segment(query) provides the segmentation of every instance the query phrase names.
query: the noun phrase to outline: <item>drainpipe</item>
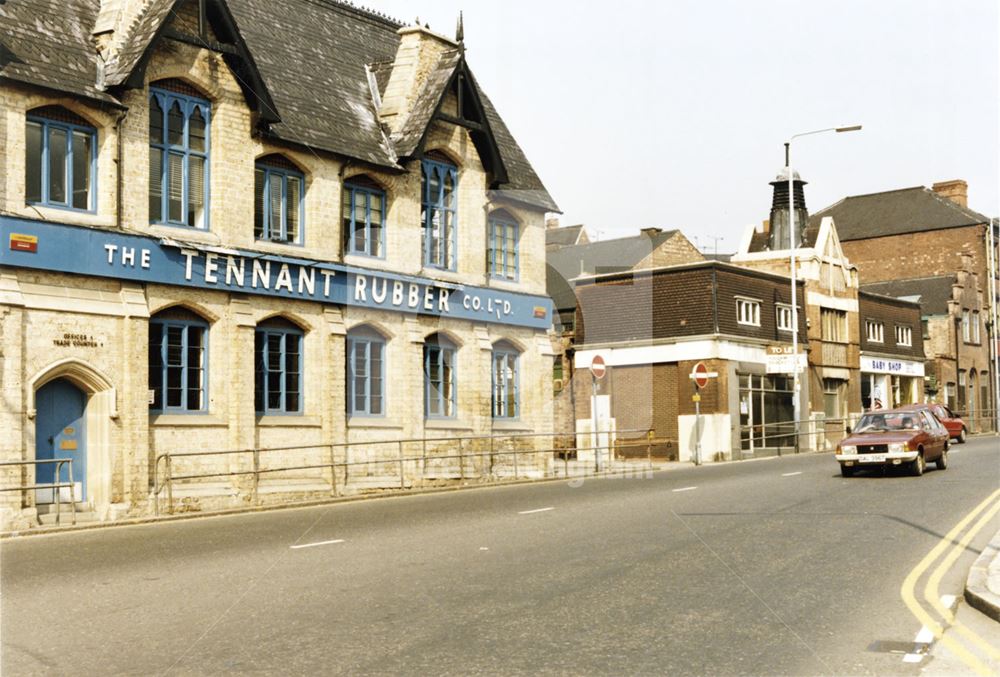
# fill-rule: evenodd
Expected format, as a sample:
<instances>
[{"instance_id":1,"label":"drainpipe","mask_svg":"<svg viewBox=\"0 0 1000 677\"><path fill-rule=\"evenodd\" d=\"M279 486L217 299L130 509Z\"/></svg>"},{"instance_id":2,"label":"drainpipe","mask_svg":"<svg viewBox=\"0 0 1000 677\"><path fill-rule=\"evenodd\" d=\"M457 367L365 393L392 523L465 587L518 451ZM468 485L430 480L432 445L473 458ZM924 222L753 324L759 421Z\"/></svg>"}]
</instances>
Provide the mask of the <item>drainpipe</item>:
<instances>
[{"instance_id":1,"label":"drainpipe","mask_svg":"<svg viewBox=\"0 0 1000 677\"><path fill-rule=\"evenodd\" d=\"M122 225L123 203L122 205L123 183L123 174L122 167L123 157L122 126L123 122L129 111L126 107L118 116L115 123L116 141L116 217L115 225L117 229L121 229Z\"/></svg>"}]
</instances>

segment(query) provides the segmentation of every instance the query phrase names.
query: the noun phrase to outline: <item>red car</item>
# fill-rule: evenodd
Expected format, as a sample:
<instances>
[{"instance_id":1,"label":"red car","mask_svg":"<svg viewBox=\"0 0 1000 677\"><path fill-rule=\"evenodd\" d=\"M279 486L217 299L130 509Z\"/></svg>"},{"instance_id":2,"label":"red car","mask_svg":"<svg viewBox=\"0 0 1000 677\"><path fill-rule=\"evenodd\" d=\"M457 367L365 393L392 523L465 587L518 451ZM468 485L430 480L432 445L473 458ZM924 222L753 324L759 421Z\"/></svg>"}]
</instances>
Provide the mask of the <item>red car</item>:
<instances>
[{"instance_id":1,"label":"red car","mask_svg":"<svg viewBox=\"0 0 1000 677\"><path fill-rule=\"evenodd\" d=\"M848 428L848 436L840 442L836 450L836 457L844 477L851 477L857 469L876 467L883 469L890 466L907 465L912 475L922 476L928 462L935 462L939 470L947 469L948 459L949 433L929 409L901 408L869 412L863 416L853 430Z\"/></svg>"},{"instance_id":2,"label":"red car","mask_svg":"<svg viewBox=\"0 0 1000 677\"><path fill-rule=\"evenodd\" d=\"M905 410L928 410L932 412L944 426L948 430L950 438L960 443L964 443L967 438L967 430L963 420L955 414L945 405L938 403L930 403L926 404L919 404L907 405L899 408Z\"/></svg>"}]
</instances>

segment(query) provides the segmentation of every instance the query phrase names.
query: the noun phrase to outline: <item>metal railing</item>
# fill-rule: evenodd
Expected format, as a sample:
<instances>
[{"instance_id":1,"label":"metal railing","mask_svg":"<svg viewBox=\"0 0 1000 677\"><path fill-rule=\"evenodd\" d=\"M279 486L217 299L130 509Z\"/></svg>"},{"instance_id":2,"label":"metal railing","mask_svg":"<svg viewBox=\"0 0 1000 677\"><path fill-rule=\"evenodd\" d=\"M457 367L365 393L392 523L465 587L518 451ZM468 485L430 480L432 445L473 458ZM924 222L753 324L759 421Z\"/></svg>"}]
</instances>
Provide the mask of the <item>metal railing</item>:
<instances>
[{"instance_id":1,"label":"metal railing","mask_svg":"<svg viewBox=\"0 0 1000 677\"><path fill-rule=\"evenodd\" d=\"M427 486L429 464L452 463L448 479L500 482L506 480L500 471L505 460L509 461L512 479L518 479L526 468L533 474L543 470L540 479L556 477L584 477L617 472L613 462L625 460L625 449L636 448L645 451L645 470L652 469L653 447L674 441L654 437L650 429L600 431L595 435L599 438L605 436L609 443L580 447L575 441L594 437L595 433L526 433L393 439L279 447L265 447L209 451L165 452L156 456L153 467L152 488L155 515L161 514L160 497L165 492L168 514L175 512L174 484L215 478L250 477L249 498L255 504L261 504L260 485L262 476L291 471L325 470L331 496L339 496L351 483L353 469L363 466L379 465L393 468L395 474L387 476L403 490L411 485ZM249 467L242 469L175 473L174 464L185 459L242 456L248 458ZM279 456L293 452L309 452L327 455L323 462L270 466L261 462L264 457ZM351 450L377 446L394 448L394 454L351 460ZM540 439L549 439L549 445L527 449L505 448L517 442L533 442ZM594 452L593 462L571 461L571 455L579 457L581 452ZM443 444L452 448L448 453L436 453L432 447ZM420 445L420 454L406 455L407 447ZM573 440L574 444L556 445L558 439ZM536 461L525 466L524 456L534 456ZM550 461L552 469L562 465L562 473L549 473ZM631 470L626 464L619 469L624 472Z\"/></svg>"},{"instance_id":2,"label":"metal railing","mask_svg":"<svg viewBox=\"0 0 1000 677\"><path fill-rule=\"evenodd\" d=\"M740 457L744 451L742 444L752 439L758 448L774 449L778 456L782 456L785 449L799 454L801 447L800 438L811 436L822 436L828 444L830 432L837 432L839 436L843 436L844 428L856 421L858 417L840 417L836 418L810 418L800 420L798 433L795 429L795 422L791 420L740 426ZM759 440L760 444L755 443Z\"/></svg>"},{"instance_id":3,"label":"metal railing","mask_svg":"<svg viewBox=\"0 0 1000 677\"><path fill-rule=\"evenodd\" d=\"M54 489L56 513L56 523L61 525L61 489L68 487L70 491L70 503L72 524L76 525L76 509L74 476L72 466L72 459L41 459L37 460L5 461L0 462L0 467L21 466L52 464L56 464L55 477L56 481L52 483L36 483L28 485L22 484L15 487L0 487L0 491L26 491L36 489ZM68 464L68 470L69 482L61 482L62 469L64 464ZM22 502L24 498L22 494Z\"/></svg>"}]
</instances>

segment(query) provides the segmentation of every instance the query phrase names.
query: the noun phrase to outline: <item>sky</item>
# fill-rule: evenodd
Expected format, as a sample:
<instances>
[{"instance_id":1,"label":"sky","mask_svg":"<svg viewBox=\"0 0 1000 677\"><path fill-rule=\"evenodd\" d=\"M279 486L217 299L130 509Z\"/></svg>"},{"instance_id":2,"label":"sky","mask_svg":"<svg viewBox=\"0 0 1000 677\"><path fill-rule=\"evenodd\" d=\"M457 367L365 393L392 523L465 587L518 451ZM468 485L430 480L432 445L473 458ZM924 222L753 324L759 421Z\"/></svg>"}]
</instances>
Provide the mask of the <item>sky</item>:
<instances>
[{"instance_id":1,"label":"sky","mask_svg":"<svg viewBox=\"0 0 1000 677\"><path fill-rule=\"evenodd\" d=\"M734 252L747 226L768 218L773 179L784 163L784 144L793 134L845 124L863 124L861 132L817 134L793 141L792 165L806 181L806 203L812 213L845 197L964 178L969 184L969 207L989 216L1000 216L998 161L1000 153L1000 4L995 0L670 0L563 1L367 0L367 6L409 23L418 18L437 32L453 36L459 11L463 11L468 63L562 210L561 224L585 223L592 240L632 235L643 227L679 228L704 251Z\"/></svg>"}]
</instances>

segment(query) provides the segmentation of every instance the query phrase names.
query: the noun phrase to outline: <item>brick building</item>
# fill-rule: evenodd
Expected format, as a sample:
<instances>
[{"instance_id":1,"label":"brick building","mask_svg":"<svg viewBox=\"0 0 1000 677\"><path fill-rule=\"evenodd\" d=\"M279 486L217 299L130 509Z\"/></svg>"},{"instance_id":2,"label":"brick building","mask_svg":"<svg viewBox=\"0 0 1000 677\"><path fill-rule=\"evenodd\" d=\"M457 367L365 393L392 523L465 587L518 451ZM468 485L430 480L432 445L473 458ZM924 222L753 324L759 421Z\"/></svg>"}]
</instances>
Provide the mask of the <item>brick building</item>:
<instances>
[{"instance_id":1,"label":"brick building","mask_svg":"<svg viewBox=\"0 0 1000 677\"><path fill-rule=\"evenodd\" d=\"M997 264L1000 253L997 225L987 217L968 207L968 186L964 180L937 182L929 189L922 186L848 197L812 215L811 225L815 226L827 216L835 218L845 253L857 267L864 284L895 281L900 284L890 285L894 292L907 296L904 281L916 278L941 277L940 290L946 297L956 277L961 276L958 313L959 333L971 337L958 342L958 351L947 356L940 352L938 375L943 386L936 391L941 402L948 398L949 383L956 387L956 405L964 414L983 418L982 425L987 425L996 402L994 360L998 346L993 317L1000 298L1000 275ZM950 325L934 343L939 349L950 342L954 351L954 338L943 338L955 332ZM932 317L943 318L940 304L935 303ZM959 365L957 376L945 363L957 361ZM938 299L943 294L933 291L930 296Z\"/></svg>"},{"instance_id":2,"label":"brick building","mask_svg":"<svg viewBox=\"0 0 1000 677\"><path fill-rule=\"evenodd\" d=\"M0 430L0 461L73 457L78 496L100 518L148 513L157 456L182 451L298 447L282 457L285 464L326 462L332 445L380 440L548 430L551 425L551 304L545 296L545 213L558 209L468 67L460 32L455 40L338 2L236 0L46 1L0 3L0 109L0 226L3 232L0 280ZM300 471L262 479L261 490L275 494L330 493L329 472ZM7 525L26 525L52 494L1 494ZM225 503L246 477L202 482L183 500L192 508ZM245 455L176 460L174 472L246 472L251 459ZM395 444L333 448L336 460L396 458ZM44 480L29 464L4 475L6 485ZM368 465L369 485L379 485L383 465Z\"/></svg>"},{"instance_id":3,"label":"brick building","mask_svg":"<svg viewBox=\"0 0 1000 677\"><path fill-rule=\"evenodd\" d=\"M860 362L861 382L860 386L861 406L864 411L924 402L925 357L921 319L921 307L918 302L870 293L863 284L859 292Z\"/></svg>"},{"instance_id":4,"label":"brick building","mask_svg":"<svg viewBox=\"0 0 1000 677\"><path fill-rule=\"evenodd\" d=\"M796 237L795 263L797 279L805 282L805 294L798 298L799 313L806 316L808 339L805 345L808 367L799 378L803 394L801 409L803 419L834 420L827 427L828 438L839 436L843 429L843 420L860 414L860 349L858 307L858 270L843 250L834 219L828 217L810 222L804 198L804 182L796 173L793 178ZM731 259L733 264L790 276L791 260L788 202L788 175L785 167L772 182L773 196L770 217L759 226L748 228L737 252Z\"/></svg>"},{"instance_id":5,"label":"brick building","mask_svg":"<svg viewBox=\"0 0 1000 677\"><path fill-rule=\"evenodd\" d=\"M593 428L591 401L596 401L598 429L651 430L663 443L659 452L675 460L691 460L697 441L710 461L774 453L779 446L792 447L794 443L785 424L792 418L791 380L784 375L767 373L768 347L791 345L789 278L712 261L698 263L593 276L577 280L578 306L575 362L579 374L584 374L595 356L602 356L609 373L597 383L596 397L592 397L591 378L575 378L577 431L585 432ZM699 360L718 375L700 393L702 421L698 428L692 398L696 389L689 375ZM801 314L799 331L801 340L806 338L806 317Z\"/></svg>"},{"instance_id":6,"label":"brick building","mask_svg":"<svg viewBox=\"0 0 1000 677\"><path fill-rule=\"evenodd\" d=\"M600 274L703 261L704 257L679 230L643 229L635 236L590 242L582 225L546 228L547 254L546 286L555 307L556 331L559 337L559 350L553 365L555 430L570 431L576 429L576 392L571 386L574 373L575 329L577 299L574 287L576 278Z\"/></svg>"}]
</instances>

